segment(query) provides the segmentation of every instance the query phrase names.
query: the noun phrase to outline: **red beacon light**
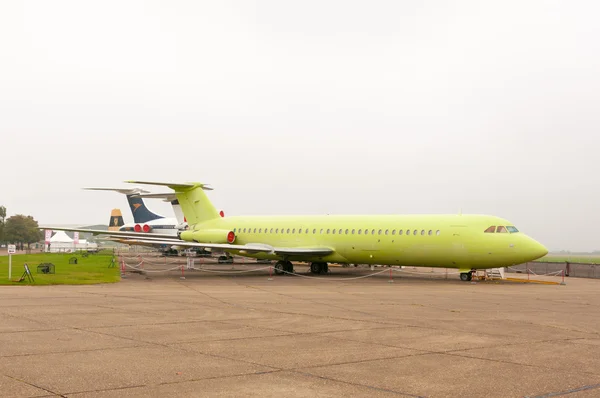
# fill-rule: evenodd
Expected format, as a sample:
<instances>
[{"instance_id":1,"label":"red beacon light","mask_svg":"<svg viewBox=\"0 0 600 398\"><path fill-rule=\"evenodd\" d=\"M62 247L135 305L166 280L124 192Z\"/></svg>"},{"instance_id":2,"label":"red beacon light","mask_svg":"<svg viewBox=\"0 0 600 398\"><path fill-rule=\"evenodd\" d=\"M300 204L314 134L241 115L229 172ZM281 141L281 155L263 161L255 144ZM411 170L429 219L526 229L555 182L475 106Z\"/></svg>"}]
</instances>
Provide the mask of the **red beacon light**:
<instances>
[{"instance_id":1,"label":"red beacon light","mask_svg":"<svg viewBox=\"0 0 600 398\"><path fill-rule=\"evenodd\" d=\"M151 231L151 227L149 225L145 224L143 227L143 232L148 233Z\"/></svg>"},{"instance_id":2,"label":"red beacon light","mask_svg":"<svg viewBox=\"0 0 600 398\"><path fill-rule=\"evenodd\" d=\"M138 224L135 224L134 229L135 232L140 232L142 231L142 227Z\"/></svg>"},{"instance_id":3,"label":"red beacon light","mask_svg":"<svg viewBox=\"0 0 600 398\"><path fill-rule=\"evenodd\" d=\"M229 231L227 235L227 242L229 243L233 243L235 240L235 233L233 231Z\"/></svg>"},{"instance_id":4,"label":"red beacon light","mask_svg":"<svg viewBox=\"0 0 600 398\"><path fill-rule=\"evenodd\" d=\"M224 211L221 210L219 213L221 217L224 217Z\"/></svg>"}]
</instances>

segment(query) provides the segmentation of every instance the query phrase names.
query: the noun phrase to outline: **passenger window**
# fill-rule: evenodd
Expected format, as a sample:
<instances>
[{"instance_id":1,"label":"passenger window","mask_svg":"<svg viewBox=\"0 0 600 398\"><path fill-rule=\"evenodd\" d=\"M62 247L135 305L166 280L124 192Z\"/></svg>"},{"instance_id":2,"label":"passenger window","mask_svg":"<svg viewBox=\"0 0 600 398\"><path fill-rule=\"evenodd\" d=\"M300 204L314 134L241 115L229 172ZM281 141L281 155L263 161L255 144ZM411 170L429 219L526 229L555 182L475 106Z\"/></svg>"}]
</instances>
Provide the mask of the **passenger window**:
<instances>
[{"instance_id":1,"label":"passenger window","mask_svg":"<svg viewBox=\"0 0 600 398\"><path fill-rule=\"evenodd\" d=\"M495 226L491 226L489 227L483 232L488 233L494 233L495 231L496 226L495 228Z\"/></svg>"},{"instance_id":2,"label":"passenger window","mask_svg":"<svg viewBox=\"0 0 600 398\"><path fill-rule=\"evenodd\" d=\"M385 235L388 235L389 231L390 230L385 230Z\"/></svg>"},{"instance_id":3,"label":"passenger window","mask_svg":"<svg viewBox=\"0 0 600 398\"><path fill-rule=\"evenodd\" d=\"M374 235L375 235L375 229L372 229L371 234Z\"/></svg>"},{"instance_id":4,"label":"passenger window","mask_svg":"<svg viewBox=\"0 0 600 398\"><path fill-rule=\"evenodd\" d=\"M365 229L364 234L367 235L369 234L369 230L367 229Z\"/></svg>"},{"instance_id":5,"label":"passenger window","mask_svg":"<svg viewBox=\"0 0 600 398\"><path fill-rule=\"evenodd\" d=\"M246 228L244 228L243 232L246 233Z\"/></svg>"},{"instance_id":6,"label":"passenger window","mask_svg":"<svg viewBox=\"0 0 600 398\"><path fill-rule=\"evenodd\" d=\"M410 235L410 230L407 230L406 233L407 236Z\"/></svg>"},{"instance_id":7,"label":"passenger window","mask_svg":"<svg viewBox=\"0 0 600 398\"><path fill-rule=\"evenodd\" d=\"M271 228L270 231L271 235L273 232L273 228Z\"/></svg>"},{"instance_id":8,"label":"passenger window","mask_svg":"<svg viewBox=\"0 0 600 398\"><path fill-rule=\"evenodd\" d=\"M336 232L336 231L334 228L332 231L332 234L335 234Z\"/></svg>"},{"instance_id":9,"label":"passenger window","mask_svg":"<svg viewBox=\"0 0 600 398\"><path fill-rule=\"evenodd\" d=\"M323 234L324 229L320 229L320 234Z\"/></svg>"},{"instance_id":10,"label":"passenger window","mask_svg":"<svg viewBox=\"0 0 600 398\"><path fill-rule=\"evenodd\" d=\"M343 230L341 229L339 229L338 233L341 234L342 234Z\"/></svg>"},{"instance_id":11,"label":"passenger window","mask_svg":"<svg viewBox=\"0 0 600 398\"><path fill-rule=\"evenodd\" d=\"M257 231L257 229L255 227L253 232L256 233Z\"/></svg>"},{"instance_id":12,"label":"passenger window","mask_svg":"<svg viewBox=\"0 0 600 398\"><path fill-rule=\"evenodd\" d=\"M399 230L398 233L398 235L403 235L403 230Z\"/></svg>"},{"instance_id":13,"label":"passenger window","mask_svg":"<svg viewBox=\"0 0 600 398\"><path fill-rule=\"evenodd\" d=\"M327 232L325 233L329 234L330 233L330 229L327 229Z\"/></svg>"},{"instance_id":14,"label":"passenger window","mask_svg":"<svg viewBox=\"0 0 600 398\"><path fill-rule=\"evenodd\" d=\"M279 234L279 229L278 228L276 229L275 230L276 235L278 232Z\"/></svg>"},{"instance_id":15,"label":"passenger window","mask_svg":"<svg viewBox=\"0 0 600 398\"><path fill-rule=\"evenodd\" d=\"M433 235L432 234L432 230L429 230L428 233L429 236Z\"/></svg>"},{"instance_id":16,"label":"passenger window","mask_svg":"<svg viewBox=\"0 0 600 398\"><path fill-rule=\"evenodd\" d=\"M381 229L378 231L378 235L381 235L382 234L382 230Z\"/></svg>"},{"instance_id":17,"label":"passenger window","mask_svg":"<svg viewBox=\"0 0 600 398\"><path fill-rule=\"evenodd\" d=\"M233 230L234 234L236 232L236 228L234 228Z\"/></svg>"},{"instance_id":18,"label":"passenger window","mask_svg":"<svg viewBox=\"0 0 600 398\"><path fill-rule=\"evenodd\" d=\"M305 231L306 235L307 234L309 233L309 229L307 228Z\"/></svg>"},{"instance_id":19,"label":"passenger window","mask_svg":"<svg viewBox=\"0 0 600 398\"><path fill-rule=\"evenodd\" d=\"M396 234L396 230L394 230L396 229L392 230L392 235L395 235Z\"/></svg>"},{"instance_id":20,"label":"passenger window","mask_svg":"<svg viewBox=\"0 0 600 398\"><path fill-rule=\"evenodd\" d=\"M316 229L313 229L313 234L316 234Z\"/></svg>"},{"instance_id":21,"label":"passenger window","mask_svg":"<svg viewBox=\"0 0 600 398\"><path fill-rule=\"evenodd\" d=\"M421 234L422 236L425 235L425 230L421 230Z\"/></svg>"},{"instance_id":22,"label":"passenger window","mask_svg":"<svg viewBox=\"0 0 600 398\"><path fill-rule=\"evenodd\" d=\"M413 235L417 235L418 234L418 230L415 229L413 232Z\"/></svg>"},{"instance_id":23,"label":"passenger window","mask_svg":"<svg viewBox=\"0 0 600 398\"><path fill-rule=\"evenodd\" d=\"M436 236L437 234L439 237L440 233L440 230L437 230L436 232Z\"/></svg>"},{"instance_id":24,"label":"passenger window","mask_svg":"<svg viewBox=\"0 0 600 398\"><path fill-rule=\"evenodd\" d=\"M502 226L498 226L496 230L497 233L508 233L507 229L505 228L507 227Z\"/></svg>"},{"instance_id":25,"label":"passenger window","mask_svg":"<svg viewBox=\"0 0 600 398\"><path fill-rule=\"evenodd\" d=\"M355 234L355 229L352 229L352 232L350 233Z\"/></svg>"},{"instance_id":26,"label":"passenger window","mask_svg":"<svg viewBox=\"0 0 600 398\"><path fill-rule=\"evenodd\" d=\"M292 229L292 234L295 234L295 229L296 228Z\"/></svg>"},{"instance_id":27,"label":"passenger window","mask_svg":"<svg viewBox=\"0 0 600 398\"><path fill-rule=\"evenodd\" d=\"M347 228L345 231L346 236L348 234L349 232L349 231Z\"/></svg>"},{"instance_id":28,"label":"passenger window","mask_svg":"<svg viewBox=\"0 0 600 398\"><path fill-rule=\"evenodd\" d=\"M362 230L360 228L358 231L358 235L361 235Z\"/></svg>"},{"instance_id":29,"label":"passenger window","mask_svg":"<svg viewBox=\"0 0 600 398\"><path fill-rule=\"evenodd\" d=\"M262 233L262 228L260 228L258 232L261 233Z\"/></svg>"}]
</instances>

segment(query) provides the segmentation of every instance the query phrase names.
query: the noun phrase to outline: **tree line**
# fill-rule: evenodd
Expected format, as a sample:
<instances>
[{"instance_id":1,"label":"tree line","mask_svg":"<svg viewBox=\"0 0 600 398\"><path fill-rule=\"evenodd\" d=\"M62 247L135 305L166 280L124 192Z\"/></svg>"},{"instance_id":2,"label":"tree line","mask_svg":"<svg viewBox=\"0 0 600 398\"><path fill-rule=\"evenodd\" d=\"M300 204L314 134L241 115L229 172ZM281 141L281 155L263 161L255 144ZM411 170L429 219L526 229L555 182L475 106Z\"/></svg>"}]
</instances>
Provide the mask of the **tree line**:
<instances>
[{"instance_id":1,"label":"tree line","mask_svg":"<svg viewBox=\"0 0 600 398\"><path fill-rule=\"evenodd\" d=\"M39 226L37 221L31 216L27 216L19 214L6 218L7 214L6 207L0 205L0 243L5 244L16 244L20 250L23 250L25 245L27 245L27 249L30 250L30 245L43 239L43 231L38 229Z\"/></svg>"}]
</instances>

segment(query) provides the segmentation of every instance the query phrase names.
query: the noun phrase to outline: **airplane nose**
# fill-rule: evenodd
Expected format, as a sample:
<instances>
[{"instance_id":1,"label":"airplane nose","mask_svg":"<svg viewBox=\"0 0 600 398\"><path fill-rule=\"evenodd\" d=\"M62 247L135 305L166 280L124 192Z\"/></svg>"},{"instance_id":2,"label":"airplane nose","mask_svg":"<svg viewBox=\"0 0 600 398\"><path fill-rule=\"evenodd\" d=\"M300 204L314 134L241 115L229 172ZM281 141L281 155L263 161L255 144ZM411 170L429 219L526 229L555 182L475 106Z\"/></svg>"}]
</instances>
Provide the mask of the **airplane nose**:
<instances>
[{"instance_id":1,"label":"airplane nose","mask_svg":"<svg viewBox=\"0 0 600 398\"><path fill-rule=\"evenodd\" d=\"M548 254L548 249L543 245L539 243L538 242L536 250L539 257L543 257Z\"/></svg>"},{"instance_id":2,"label":"airplane nose","mask_svg":"<svg viewBox=\"0 0 600 398\"><path fill-rule=\"evenodd\" d=\"M538 242L534 240L533 241L529 250L533 259L538 259L545 256L547 253L548 255L548 250L545 246Z\"/></svg>"}]
</instances>

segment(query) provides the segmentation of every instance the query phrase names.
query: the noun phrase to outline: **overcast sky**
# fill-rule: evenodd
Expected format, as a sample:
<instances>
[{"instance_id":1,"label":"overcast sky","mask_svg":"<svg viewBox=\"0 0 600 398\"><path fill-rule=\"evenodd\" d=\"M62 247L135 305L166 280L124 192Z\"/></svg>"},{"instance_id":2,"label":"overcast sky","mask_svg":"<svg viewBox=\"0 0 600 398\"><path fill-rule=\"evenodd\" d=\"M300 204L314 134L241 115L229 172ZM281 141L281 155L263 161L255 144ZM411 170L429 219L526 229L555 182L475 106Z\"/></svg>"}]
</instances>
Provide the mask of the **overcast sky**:
<instances>
[{"instance_id":1,"label":"overcast sky","mask_svg":"<svg viewBox=\"0 0 600 398\"><path fill-rule=\"evenodd\" d=\"M83 191L81 187L123 187L126 179L212 183L211 199L228 215L259 214L328 214L479 213L501 216L551 249L600 250L600 176L600 23L600 5L593 1L310 1L50 1L5 1L0 3L0 104L1 168L0 201L10 214L31 214L42 224L107 223L111 208L121 208L127 222L132 219L125 198L116 193ZM167 216L174 214L167 203L154 200L148 205Z\"/></svg>"}]
</instances>

